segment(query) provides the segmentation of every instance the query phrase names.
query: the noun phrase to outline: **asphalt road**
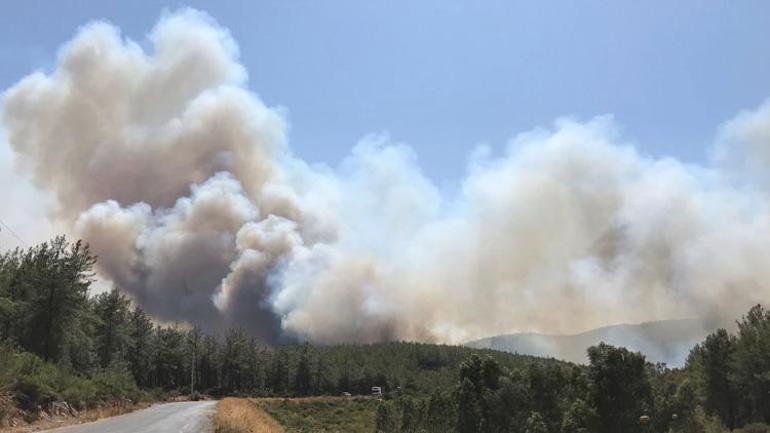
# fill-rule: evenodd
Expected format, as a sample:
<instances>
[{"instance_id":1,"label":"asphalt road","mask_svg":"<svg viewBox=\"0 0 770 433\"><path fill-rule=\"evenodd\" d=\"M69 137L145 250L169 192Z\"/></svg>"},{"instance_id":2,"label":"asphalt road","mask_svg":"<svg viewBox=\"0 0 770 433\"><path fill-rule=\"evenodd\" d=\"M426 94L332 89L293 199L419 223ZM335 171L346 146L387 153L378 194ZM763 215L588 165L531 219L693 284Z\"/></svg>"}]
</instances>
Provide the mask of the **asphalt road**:
<instances>
[{"instance_id":1,"label":"asphalt road","mask_svg":"<svg viewBox=\"0 0 770 433\"><path fill-rule=\"evenodd\" d=\"M181 402L158 404L146 409L119 416L100 420L95 422L59 428L46 431L46 433L202 433L208 431L215 408L216 402L212 401L201 401L199 402Z\"/></svg>"}]
</instances>

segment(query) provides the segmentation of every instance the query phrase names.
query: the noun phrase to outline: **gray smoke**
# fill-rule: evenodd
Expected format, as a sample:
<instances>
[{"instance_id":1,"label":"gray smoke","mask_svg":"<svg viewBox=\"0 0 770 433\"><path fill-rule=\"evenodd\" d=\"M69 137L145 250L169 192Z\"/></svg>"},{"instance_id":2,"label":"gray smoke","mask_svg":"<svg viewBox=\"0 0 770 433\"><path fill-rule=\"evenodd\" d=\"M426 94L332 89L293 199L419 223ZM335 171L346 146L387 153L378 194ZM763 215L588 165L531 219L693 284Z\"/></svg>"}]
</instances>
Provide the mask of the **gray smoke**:
<instances>
[{"instance_id":1,"label":"gray smoke","mask_svg":"<svg viewBox=\"0 0 770 433\"><path fill-rule=\"evenodd\" d=\"M185 10L163 16L149 36L148 52L107 23L87 24L61 49L53 73L34 72L6 91L2 98L2 126L20 167L55 202L54 220L89 242L98 255L100 275L122 287L158 319L198 323L210 327L239 326L268 341L289 335L322 343L403 339L457 342L499 333L525 330L570 334L610 323L702 316L737 311L770 297L770 177L770 104L742 113L719 129L708 165L696 165L642 155L620 137L611 116L582 121L561 118L551 127L522 133L511 140L502 156L481 148L473 154L458 194L446 197L422 173L413 150L380 134L363 138L337 167L307 164L290 153L285 112L266 106L247 86L247 73L238 61L238 47L227 31L202 12Z\"/></svg>"}]
</instances>

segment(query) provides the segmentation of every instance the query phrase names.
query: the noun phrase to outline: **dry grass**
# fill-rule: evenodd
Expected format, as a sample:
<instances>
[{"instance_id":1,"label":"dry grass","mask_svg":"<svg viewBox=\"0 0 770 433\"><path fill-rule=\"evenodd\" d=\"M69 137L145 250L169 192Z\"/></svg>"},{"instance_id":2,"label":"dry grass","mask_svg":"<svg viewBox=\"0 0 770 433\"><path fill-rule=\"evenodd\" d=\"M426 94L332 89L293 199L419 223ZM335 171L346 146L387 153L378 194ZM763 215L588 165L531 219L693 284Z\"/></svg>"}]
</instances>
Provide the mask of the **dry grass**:
<instances>
[{"instance_id":1,"label":"dry grass","mask_svg":"<svg viewBox=\"0 0 770 433\"><path fill-rule=\"evenodd\" d=\"M250 401L246 399L234 398L224 398L217 406L217 411L214 419L215 433L284 433L284 428L269 415Z\"/></svg>"}]
</instances>

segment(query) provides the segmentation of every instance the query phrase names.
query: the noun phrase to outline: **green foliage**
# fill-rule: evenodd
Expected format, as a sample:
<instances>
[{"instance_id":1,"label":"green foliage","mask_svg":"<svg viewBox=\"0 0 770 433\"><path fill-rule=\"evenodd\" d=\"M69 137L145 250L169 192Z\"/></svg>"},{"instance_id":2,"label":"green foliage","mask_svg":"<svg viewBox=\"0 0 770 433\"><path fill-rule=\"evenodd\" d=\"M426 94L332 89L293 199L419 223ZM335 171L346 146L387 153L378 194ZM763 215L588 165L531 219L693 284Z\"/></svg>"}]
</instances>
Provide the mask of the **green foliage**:
<instances>
[{"instance_id":1,"label":"green foliage","mask_svg":"<svg viewBox=\"0 0 770 433\"><path fill-rule=\"evenodd\" d=\"M537 412L532 412L528 418L525 424L525 428L524 433L548 433L548 429L544 420L542 416Z\"/></svg>"},{"instance_id":2,"label":"green foliage","mask_svg":"<svg viewBox=\"0 0 770 433\"><path fill-rule=\"evenodd\" d=\"M17 374L15 367L15 362L14 358L15 354L13 346L7 341L0 340L0 393L6 392L14 384Z\"/></svg>"},{"instance_id":3,"label":"green foliage","mask_svg":"<svg viewBox=\"0 0 770 433\"><path fill-rule=\"evenodd\" d=\"M133 400L139 400L141 393L127 367L120 363L113 363L113 364L97 373L92 380L97 386L98 392L96 397L102 400L107 400L113 398L127 398Z\"/></svg>"},{"instance_id":4,"label":"green foliage","mask_svg":"<svg viewBox=\"0 0 770 433\"><path fill-rule=\"evenodd\" d=\"M561 433L585 433L594 432L598 430L599 419L595 409L587 403L581 399L576 399L565 414L560 429Z\"/></svg>"},{"instance_id":5,"label":"green foliage","mask_svg":"<svg viewBox=\"0 0 770 433\"><path fill-rule=\"evenodd\" d=\"M124 359L127 353L131 331L130 314L130 302L116 287L110 291L100 294L93 301L93 309L98 320L95 331L96 339L96 349L102 369L108 366L114 361Z\"/></svg>"},{"instance_id":6,"label":"green foliage","mask_svg":"<svg viewBox=\"0 0 770 433\"><path fill-rule=\"evenodd\" d=\"M457 417L457 409L454 398L447 392L436 390L429 398L425 412L424 430L428 433L441 433L450 432L454 429L455 421Z\"/></svg>"},{"instance_id":7,"label":"green foliage","mask_svg":"<svg viewBox=\"0 0 770 433\"><path fill-rule=\"evenodd\" d=\"M56 399L56 383L62 383L59 377L61 372L53 365L44 361L35 355L28 353L20 353L15 356L15 362L14 369L16 373L17 380L13 388L17 399L23 408L28 409L32 409L41 404L46 404Z\"/></svg>"},{"instance_id":8,"label":"green foliage","mask_svg":"<svg viewBox=\"0 0 770 433\"><path fill-rule=\"evenodd\" d=\"M589 376L591 383L591 399L600 418L599 433L613 433L620 431L631 433L641 431L640 417L647 415L651 405L652 394L644 356L638 353L631 352L624 348L616 348L602 343L588 349L588 356L590 361Z\"/></svg>"},{"instance_id":9,"label":"green foliage","mask_svg":"<svg viewBox=\"0 0 770 433\"><path fill-rule=\"evenodd\" d=\"M71 337L77 330L84 318L81 312L87 309L88 299L88 289L92 281L95 258L90 253L88 246L80 241L71 244L62 236L25 251L17 249L0 256L0 307L3 311L2 320L2 337L15 341L24 349L36 354L45 360L57 362L68 352L67 342L73 342Z\"/></svg>"},{"instance_id":10,"label":"green foliage","mask_svg":"<svg viewBox=\"0 0 770 433\"><path fill-rule=\"evenodd\" d=\"M491 433L515 431L520 432L528 431L546 433L559 431L565 412L577 398L573 391L582 389L585 375L565 364L546 362L522 364L523 369L515 368L510 370L491 357L474 354L460 364L457 374L457 382L452 393L437 389L428 397L421 395L413 396L398 394L381 405L377 425L383 431L396 431L402 433L422 432L429 433ZM584 424L591 428L595 425L595 411L585 403L573 410L574 422L566 423L580 428ZM563 388L550 392L535 389L546 382L545 374L553 375L548 381L564 384ZM552 420L547 419L537 408L544 408L554 415Z\"/></svg>"},{"instance_id":11,"label":"green foliage","mask_svg":"<svg viewBox=\"0 0 770 433\"><path fill-rule=\"evenodd\" d=\"M734 433L770 433L770 425L763 423L752 423L746 425L742 428L735 431Z\"/></svg>"},{"instance_id":12,"label":"green foliage","mask_svg":"<svg viewBox=\"0 0 770 433\"><path fill-rule=\"evenodd\" d=\"M138 385L144 387L149 387L152 383L152 375L154 344L154 326L151 320L140 307L135 307L129 318L128 327L128 346L126 356L131 371Z\"/></svg>"},{"instance_id":13,"label":"green foliage","mask_svg":"<svg viewBox=\"0 0 770 433\"><path fill-rule=\"evenodd\" d=\"M403 398L400 405L401 407L401 418L400 433L416 433L424 431L423 427L425 416L425 406L426 401L422 399L413 398L408 396Z\"/></svg>"},{"instance_id":14,"label":"green foliage","mask_svg":"<svg viewBox=\"0 0 770 433\"><path fill-rule=\"evenodd\" d=\"M730 428L735 428L736 416L737 390L733 379L730 375L732 361L736 348L736 339L728 334L726 330L720 329L716 332L708 336L700 346L699 359L703 381L704 400L704 407L708 414L718 415Z\"/></svg>"},{"instance_id":15,"label":"green foliage","mask_svg":"<svg viewBox=\"0 0 770 433\"><path fill-rule=\"evenodd\" d=\"M26 352L5 352L2 358L2 365L0 373L7 380L6 388L13 393L18 405L23 409L33 411L56 400L64 400L79 408L85 408L99 401L121 398L136 400L142 399L144 395L137 387L128 370L119 365L114 365L107 369L100 370L91 377L81 377L66 368L45 361L36 355Z\"/></svg>"},{"instance_id":16,"label":"green foliage","mask_svg":"<svg viewBox=\"0 0 770 433\"><path fill-rule=\"evenodd\" d=\"M311 390L311 375L309 353L309 345L306 344L301 350L296 368L294 386L297 394L301 396L306 396L310 394Z\"/></svg>"},{"instance_id":17,"label":"green foliage","mask_svg":"<svg viewBox=\"0 0 770 433\"><path fill-rule=\"evenodd\" d=\"M284 427L287 433L313 432L322 433L334 433L338 432L353 433L372 433L376 424L375 419L379 404L378 400L366 398L313 398L309 399L292 400L274 399L258 400L258 404Z\"/></svg>"},{"instance_id":18,"label":"green foliage","mask_svg":"<svg viewBox=\"0 0 770 433\"><path fill-rule=\"evenodd\" d=\"M375 426L374 433L399 433L399 418L392 402L388 401L380 401L377 407L375 419Z\"/></svg>"},{"instance_id":19,"label":"green foliage","mask_svg":"<svg viewBox=\"0 0 770 433\"><path fill-rule=\"evenodd\" d=\"M732 359L733 363L732 376L739 395L741 395L741 403L737 411L738 424L763 422L770 423L770 312L758 305L751 309L738 324L739 329L735 346L735 352Z\"/></svg>"},{"instance_id":20,"label":"green foliage","mask_svg":"<svg viewBox=\"0 0 770 433\"><path fill-rule=\"evenodd\" d=\"M705 425L709 419L718 419L730 429L753 424L770 422L770 313L757 304L738 322L738 335L730 335L725 329L720 329L707 337L705 341L693 348L688 359L686 371L693 388L694 400L698 401L702 400L703 417L694 416L697 425ZM689 409L695 414L698 407Z\"/></svg>"}]
</instances>

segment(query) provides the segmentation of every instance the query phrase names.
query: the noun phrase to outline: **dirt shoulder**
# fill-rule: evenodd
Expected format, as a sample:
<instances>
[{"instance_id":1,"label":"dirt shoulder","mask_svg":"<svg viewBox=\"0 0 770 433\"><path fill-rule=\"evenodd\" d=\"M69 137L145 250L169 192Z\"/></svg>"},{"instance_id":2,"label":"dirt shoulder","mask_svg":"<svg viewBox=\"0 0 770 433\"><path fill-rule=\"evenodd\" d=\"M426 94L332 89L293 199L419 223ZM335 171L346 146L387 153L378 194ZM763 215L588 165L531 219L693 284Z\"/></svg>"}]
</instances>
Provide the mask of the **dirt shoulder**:
<instances>
[{"instance_id":1,"label":"dirt shoulder","mask_svg":"<svg viewBox=\"0 0 770 433\"><path fill-rule=\"evenodd\" d=\"M26 433L95 421L100 419L124 414L149 407L151 403L146 402L134 403L123 401L105 402L96 407L81 411L77 411L65 402L55 402L34 413L35 421L27 422L32 415L18 411L7 417L4 425L0 427L0 433Z\"/></svg>"}]
</instances>

